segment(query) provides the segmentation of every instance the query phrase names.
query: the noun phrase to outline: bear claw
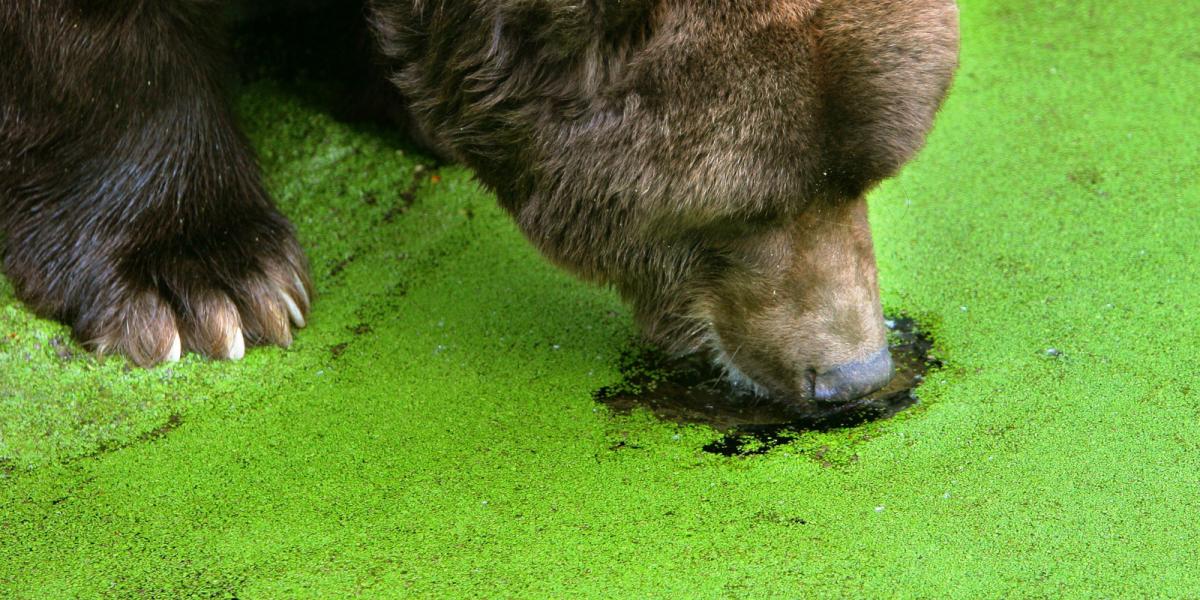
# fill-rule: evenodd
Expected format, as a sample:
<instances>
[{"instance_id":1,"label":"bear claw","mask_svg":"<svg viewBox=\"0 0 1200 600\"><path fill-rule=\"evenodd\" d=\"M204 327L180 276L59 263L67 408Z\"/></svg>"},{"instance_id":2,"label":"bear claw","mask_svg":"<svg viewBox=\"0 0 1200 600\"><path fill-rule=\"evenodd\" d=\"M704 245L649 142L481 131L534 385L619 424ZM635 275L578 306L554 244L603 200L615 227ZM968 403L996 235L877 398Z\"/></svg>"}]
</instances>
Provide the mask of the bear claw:
<instances>
[{"instance_id":1,"label":"bear claw","mask_svg":"<svg viewBox=\"0 0 1200 600\"><path fill-rule=\"evenodd\" d=\"M245 353L245 341L240 327L235 329L227 339L229 345L226 349L223 357L232 360L239 360L243 358Z\"/></svg>"},{"instance_id":2,"label":"bear claw","mask_svg":"<svg viewBox=\"0 0 1200 600\"><path fill-rule=\"evenodd\" d=\"M159 290L147 290L129 295L88 318L80 327L80 339L99 356L122 354L140 367L149 367L165 362L178 362L185 352L193 352L218 360L241 360L245 355L247 347L257 345L291 346L293 329L305 327L310 295L303 262L282 261L266 267L263 271L222 285L204 286L189 281L164 293Z\"/></svg>"},{"instance_id":3,"label":"bear claw","mask_svg":"<svg viewBox=\"0 0 1200 600\"><path fill-rule=\"evenodd\" d=\"M283 300L292 323L298 328L303 328L306 324L305 319L295 300L292 299L291 295L282 290L279 295Z\"/></svg>"},{"instance_id":4,"label":"bear claw","mask_svg":"<svg viewBox=\"0 0 1200 600\"><path fill-rule=\"evenodd\" d=\"M177 362L181 359L182 349L181 339L177 331L175 332L172 339L171 347L167 354L164 358L164 362Z\"/></svg>"}]
</instances>

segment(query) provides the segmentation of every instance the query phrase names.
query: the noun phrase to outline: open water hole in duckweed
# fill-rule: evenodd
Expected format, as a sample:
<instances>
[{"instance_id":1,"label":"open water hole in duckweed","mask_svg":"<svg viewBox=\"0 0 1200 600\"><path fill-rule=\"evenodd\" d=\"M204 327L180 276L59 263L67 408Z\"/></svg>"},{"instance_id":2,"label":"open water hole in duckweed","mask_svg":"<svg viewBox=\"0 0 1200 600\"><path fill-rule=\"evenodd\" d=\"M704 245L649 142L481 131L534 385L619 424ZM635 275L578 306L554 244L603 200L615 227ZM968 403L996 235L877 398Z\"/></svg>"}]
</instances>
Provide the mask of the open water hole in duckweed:
<instances>
[{"instance_id":1,"label":"open water hole in duckweed","mask_svg":"<svg viewBox=\"0 0 1200 600\"><path fill-rule=\"evenodd\" d=\"M890 347L895 369L893 378L885 387L863 398L839 405L786 405L751 395L730 385L716 366L702 354L674 357L652 348L636 348L623 354L620 366L622 382L596 390L594 398L617 412L626 414L638 408L648 409L661 419L678 423L707 425L723 433L723 437L705 446L703 451L728 456L762 454L807 432L852 427L868 422L888 418L918 402L915 390L929 369L940 367L942 363L930 353L934 343L910 317L888 319Z\"/></svg>"}]
</instances>

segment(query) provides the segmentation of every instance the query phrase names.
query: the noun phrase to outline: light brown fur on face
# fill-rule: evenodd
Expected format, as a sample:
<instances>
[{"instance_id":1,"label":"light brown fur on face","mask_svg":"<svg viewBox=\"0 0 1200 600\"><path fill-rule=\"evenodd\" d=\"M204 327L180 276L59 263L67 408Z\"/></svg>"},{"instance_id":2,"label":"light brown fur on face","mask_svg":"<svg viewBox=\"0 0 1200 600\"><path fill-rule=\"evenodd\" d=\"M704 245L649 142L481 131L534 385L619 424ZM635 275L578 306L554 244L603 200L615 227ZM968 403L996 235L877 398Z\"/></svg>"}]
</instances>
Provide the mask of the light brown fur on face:
<instances>
[{"instance_id":1,"label":"light brown fur on face","mask_svg":"<svg viewBox=\"0 0 1200 600\"><path fill-rule=\"evenodd\" d=\"M814 203L789 223L722 243L722 250L728 262L722 275L696 293L695 316L709 323L706 344L716 352L716 359L732 373L735 382L753 386L758 392L778 398L811 398L814 376L846 363L867 359L887 346L880 305L873 249L864 199Z\"/></svg>"},{"instance_id":2,"label":"light brown fur on face","mask_svg":"<svg viewBox=\"0 0 1200 600\"><path fill-rule=\"evenodd\" d=\"M469 164L499 197L528 238L551 260L589 280L614 285L631 304L646 336L678 352L711 351L735 378L783 402L802 402L814 397L814 377L847 363L864 360L886 346L864 196L873 185L896 172L920 148L957 65L957 11L953 0L465 0L461 2L374 1L375 26L392 78L425 135L447 153Z\"/></svg>"}]
</instances>

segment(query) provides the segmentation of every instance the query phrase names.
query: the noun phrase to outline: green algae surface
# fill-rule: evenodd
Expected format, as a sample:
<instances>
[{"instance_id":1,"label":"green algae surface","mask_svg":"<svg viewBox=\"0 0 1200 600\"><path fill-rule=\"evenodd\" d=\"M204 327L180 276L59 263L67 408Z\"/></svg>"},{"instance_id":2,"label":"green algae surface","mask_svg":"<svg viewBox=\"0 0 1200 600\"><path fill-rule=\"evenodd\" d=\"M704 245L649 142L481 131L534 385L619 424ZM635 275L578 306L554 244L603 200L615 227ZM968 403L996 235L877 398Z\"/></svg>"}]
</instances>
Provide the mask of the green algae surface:
<instances>
[{"instance_id":1,"label":"green algae surface","mask_svg":"<svg viewBox=\"0 0 1200 600\"><path fill-rule=\"evenodd\" d=\"M290 350L259 348L236 364L191 358L152 370L130 370L121 359L96 360L74 345L62 326L32 317L0 279L0 597L458 597L1145 596L1183 597L1200 595L1200 309L1200 110L1200 5L1193 2L966 2L962 4L963 60L954 90L920 159L870 196L885 309L914 316L934 336L943 367L927 376L919 405L885 421L803 436L760 455L730 458L702 451L721 434L705 426L665 423L644 411L618 415L593 401L592 392L619 379L618 364L634 333L628 312L610 291L586 286L543 262L463 167L441 166L385 133L341 123L282 85L263 80L246 86L237 103L276 198L310 252L319 297L310 323Z\"/></svg>"}]
</instances>

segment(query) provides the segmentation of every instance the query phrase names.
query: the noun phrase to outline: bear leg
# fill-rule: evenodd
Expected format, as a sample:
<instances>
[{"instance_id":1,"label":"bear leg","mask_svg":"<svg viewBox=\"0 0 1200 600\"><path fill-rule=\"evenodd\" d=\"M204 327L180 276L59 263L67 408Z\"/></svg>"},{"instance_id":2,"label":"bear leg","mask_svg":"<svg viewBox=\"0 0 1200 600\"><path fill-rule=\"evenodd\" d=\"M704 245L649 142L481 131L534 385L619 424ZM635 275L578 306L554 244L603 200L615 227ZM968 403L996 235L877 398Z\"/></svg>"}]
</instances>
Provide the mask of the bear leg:
<instances>
[{"instance_id":1,"label":"bear leg","mask_svg":"<svg viewBox=\"0 0 1200 600\"><path fill-rule=\"evenodd\" d=\"M304 326L311 290L306 261L288 221L277 211L263 189L251 149L237 131L224 92L223 45L220 4L205 0L62 0L54 2L15 0L0 7L0 228L5 269L19 297L41 315L66 322L85 346L102 354L120 353L143 366L176 359L187 349L215 358L240 358L248 344L290 344L292 326Z\"/></svg>"}]
</instances>

